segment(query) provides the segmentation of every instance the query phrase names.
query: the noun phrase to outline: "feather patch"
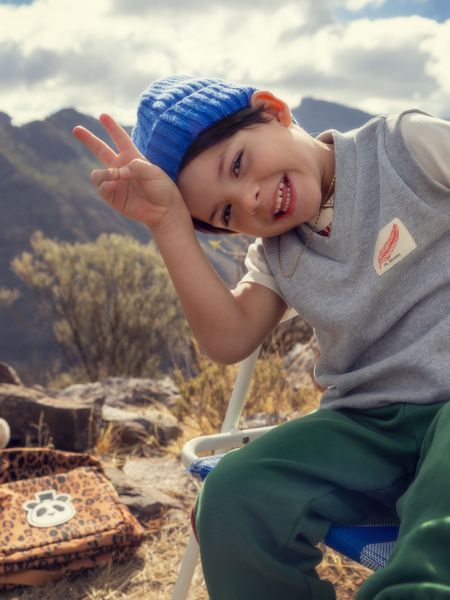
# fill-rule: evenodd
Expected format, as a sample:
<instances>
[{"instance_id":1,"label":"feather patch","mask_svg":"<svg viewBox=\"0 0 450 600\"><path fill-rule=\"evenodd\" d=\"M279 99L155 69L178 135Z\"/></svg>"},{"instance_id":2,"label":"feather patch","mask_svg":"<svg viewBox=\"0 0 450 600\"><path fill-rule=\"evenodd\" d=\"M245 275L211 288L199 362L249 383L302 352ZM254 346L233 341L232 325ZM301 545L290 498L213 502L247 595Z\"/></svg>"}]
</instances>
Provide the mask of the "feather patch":
<instances>
[{"instance_id":1,"label":"feather patch","mask_svg":"<svg viewBox=\"0 0 450 600\"><path fill-rule=\"evenodd\" d=\"M387 240L380 250L378 254L378 264L381 269L384 263L388 261L392 254L398 242L399 238L399 229L398 225L394 223L391 231Z\"/></svg>"}]
</instances>

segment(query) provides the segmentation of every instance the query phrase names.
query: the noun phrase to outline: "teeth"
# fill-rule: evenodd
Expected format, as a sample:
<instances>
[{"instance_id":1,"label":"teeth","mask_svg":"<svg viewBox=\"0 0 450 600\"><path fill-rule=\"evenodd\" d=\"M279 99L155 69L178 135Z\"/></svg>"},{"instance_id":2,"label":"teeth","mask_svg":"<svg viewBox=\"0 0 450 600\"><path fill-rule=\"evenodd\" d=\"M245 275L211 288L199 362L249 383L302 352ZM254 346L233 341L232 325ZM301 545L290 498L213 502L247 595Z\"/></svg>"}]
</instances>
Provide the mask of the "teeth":
<instances>
[{"instance_id":1,"label":"teeth","mask_svg":"<svg viewBox=\"0 0 450 600\"><path fill-rule=\"evenodd\" d=\"M290 205L291 193L290 185L287 180L283 177L279 185L278 190L278 194L275 209L275 214L282 212L287 212ZM285 185L287 185L286 198L283 208L282 209L283 199L283 192Z\"/></svg>"}]
</instances>

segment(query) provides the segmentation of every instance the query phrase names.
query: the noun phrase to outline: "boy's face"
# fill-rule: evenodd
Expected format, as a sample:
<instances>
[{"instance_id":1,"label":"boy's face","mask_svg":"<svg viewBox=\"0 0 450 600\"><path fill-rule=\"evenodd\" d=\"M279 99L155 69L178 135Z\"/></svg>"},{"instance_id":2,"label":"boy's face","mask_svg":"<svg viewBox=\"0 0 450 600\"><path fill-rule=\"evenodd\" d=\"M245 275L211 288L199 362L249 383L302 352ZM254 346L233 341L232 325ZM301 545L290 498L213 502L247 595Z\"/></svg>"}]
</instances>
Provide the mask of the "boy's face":
<instances>
[{"instance_id":1,"label":"boy's face","mask_svg":"<svg viewBox=\"0 0 450 600\"><path fill-rule=\"evenodd\" d=\"M314 139L301 129L281 122L275 116L270 122L256 125L238 132L228 139L208 149L191 161L180 173L177 184L191 215L214 226L257 237L269 237L283 233L316 217L320 208L322 197L329 185L334 168L334 160L324 144Z\"/></svg>"}]
</instances>

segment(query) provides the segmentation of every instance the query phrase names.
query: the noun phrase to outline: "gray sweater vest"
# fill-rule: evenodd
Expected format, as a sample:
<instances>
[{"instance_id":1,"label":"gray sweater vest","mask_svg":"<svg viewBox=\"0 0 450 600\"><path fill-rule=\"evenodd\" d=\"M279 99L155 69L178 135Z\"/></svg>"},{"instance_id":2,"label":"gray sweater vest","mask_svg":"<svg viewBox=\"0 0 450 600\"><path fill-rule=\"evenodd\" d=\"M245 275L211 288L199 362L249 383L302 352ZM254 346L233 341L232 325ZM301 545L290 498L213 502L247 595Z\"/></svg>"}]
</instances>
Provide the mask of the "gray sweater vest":
<instances>
[{"instance_id":1,"label":"gray sweater vest","mask_svg":"<svg viewBox=\"0 0 450 600\"><path fill-rule=\"evenodd\" d=\"M400 116L374 119L360 129L344 134L333 132L336 157L335 206L331 236L327 238L314 234L292 277L283 274L290 274L309 234L309 227L302 226L281 236L281 254L277 238L263 239L263 247L269 265L287 301L315 330L321 353L315 372L317 381L326 388L321 404L323 408L372 408L395 402L432 403L450 400L450 190L431 179L421 168L411 154L400 132Z\"/></svg>"}]
</instances>

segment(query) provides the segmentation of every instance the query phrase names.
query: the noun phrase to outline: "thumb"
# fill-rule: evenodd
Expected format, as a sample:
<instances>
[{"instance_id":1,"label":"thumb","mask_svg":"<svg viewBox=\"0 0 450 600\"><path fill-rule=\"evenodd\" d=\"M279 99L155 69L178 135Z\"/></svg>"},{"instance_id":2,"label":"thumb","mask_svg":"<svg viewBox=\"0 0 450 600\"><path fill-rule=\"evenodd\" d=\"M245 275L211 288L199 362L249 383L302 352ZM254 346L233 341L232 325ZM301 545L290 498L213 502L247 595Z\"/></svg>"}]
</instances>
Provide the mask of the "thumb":
<instances>
[{"instance_id":1,"label":"thumb","mask_svg":"<svg viewBox=\"0 0 450 600\"><path fill-rule=\"evenodd\" d=\"M167 205L172 202L177 198L181 198L179 191L172 179L158 166L145 159L137 158L132 160L129 164L119 168L119 177L130 183L138 194L144 197L153 204L158 205Z\"/></svg>"},{"instance_id":2,"label":"thumb","mask_svg":"<svg viewBox=\"0 0 450 600\"><path fill-rule=\"evenodd\" d=\"M129 164L119 168L118 171L119 177L124 179L135 178L141 178L143 179L154 178L156 174L157 176L164 172L157 166L144 159L137 158L132 160Z\"/></svg>"}]
</instances>

